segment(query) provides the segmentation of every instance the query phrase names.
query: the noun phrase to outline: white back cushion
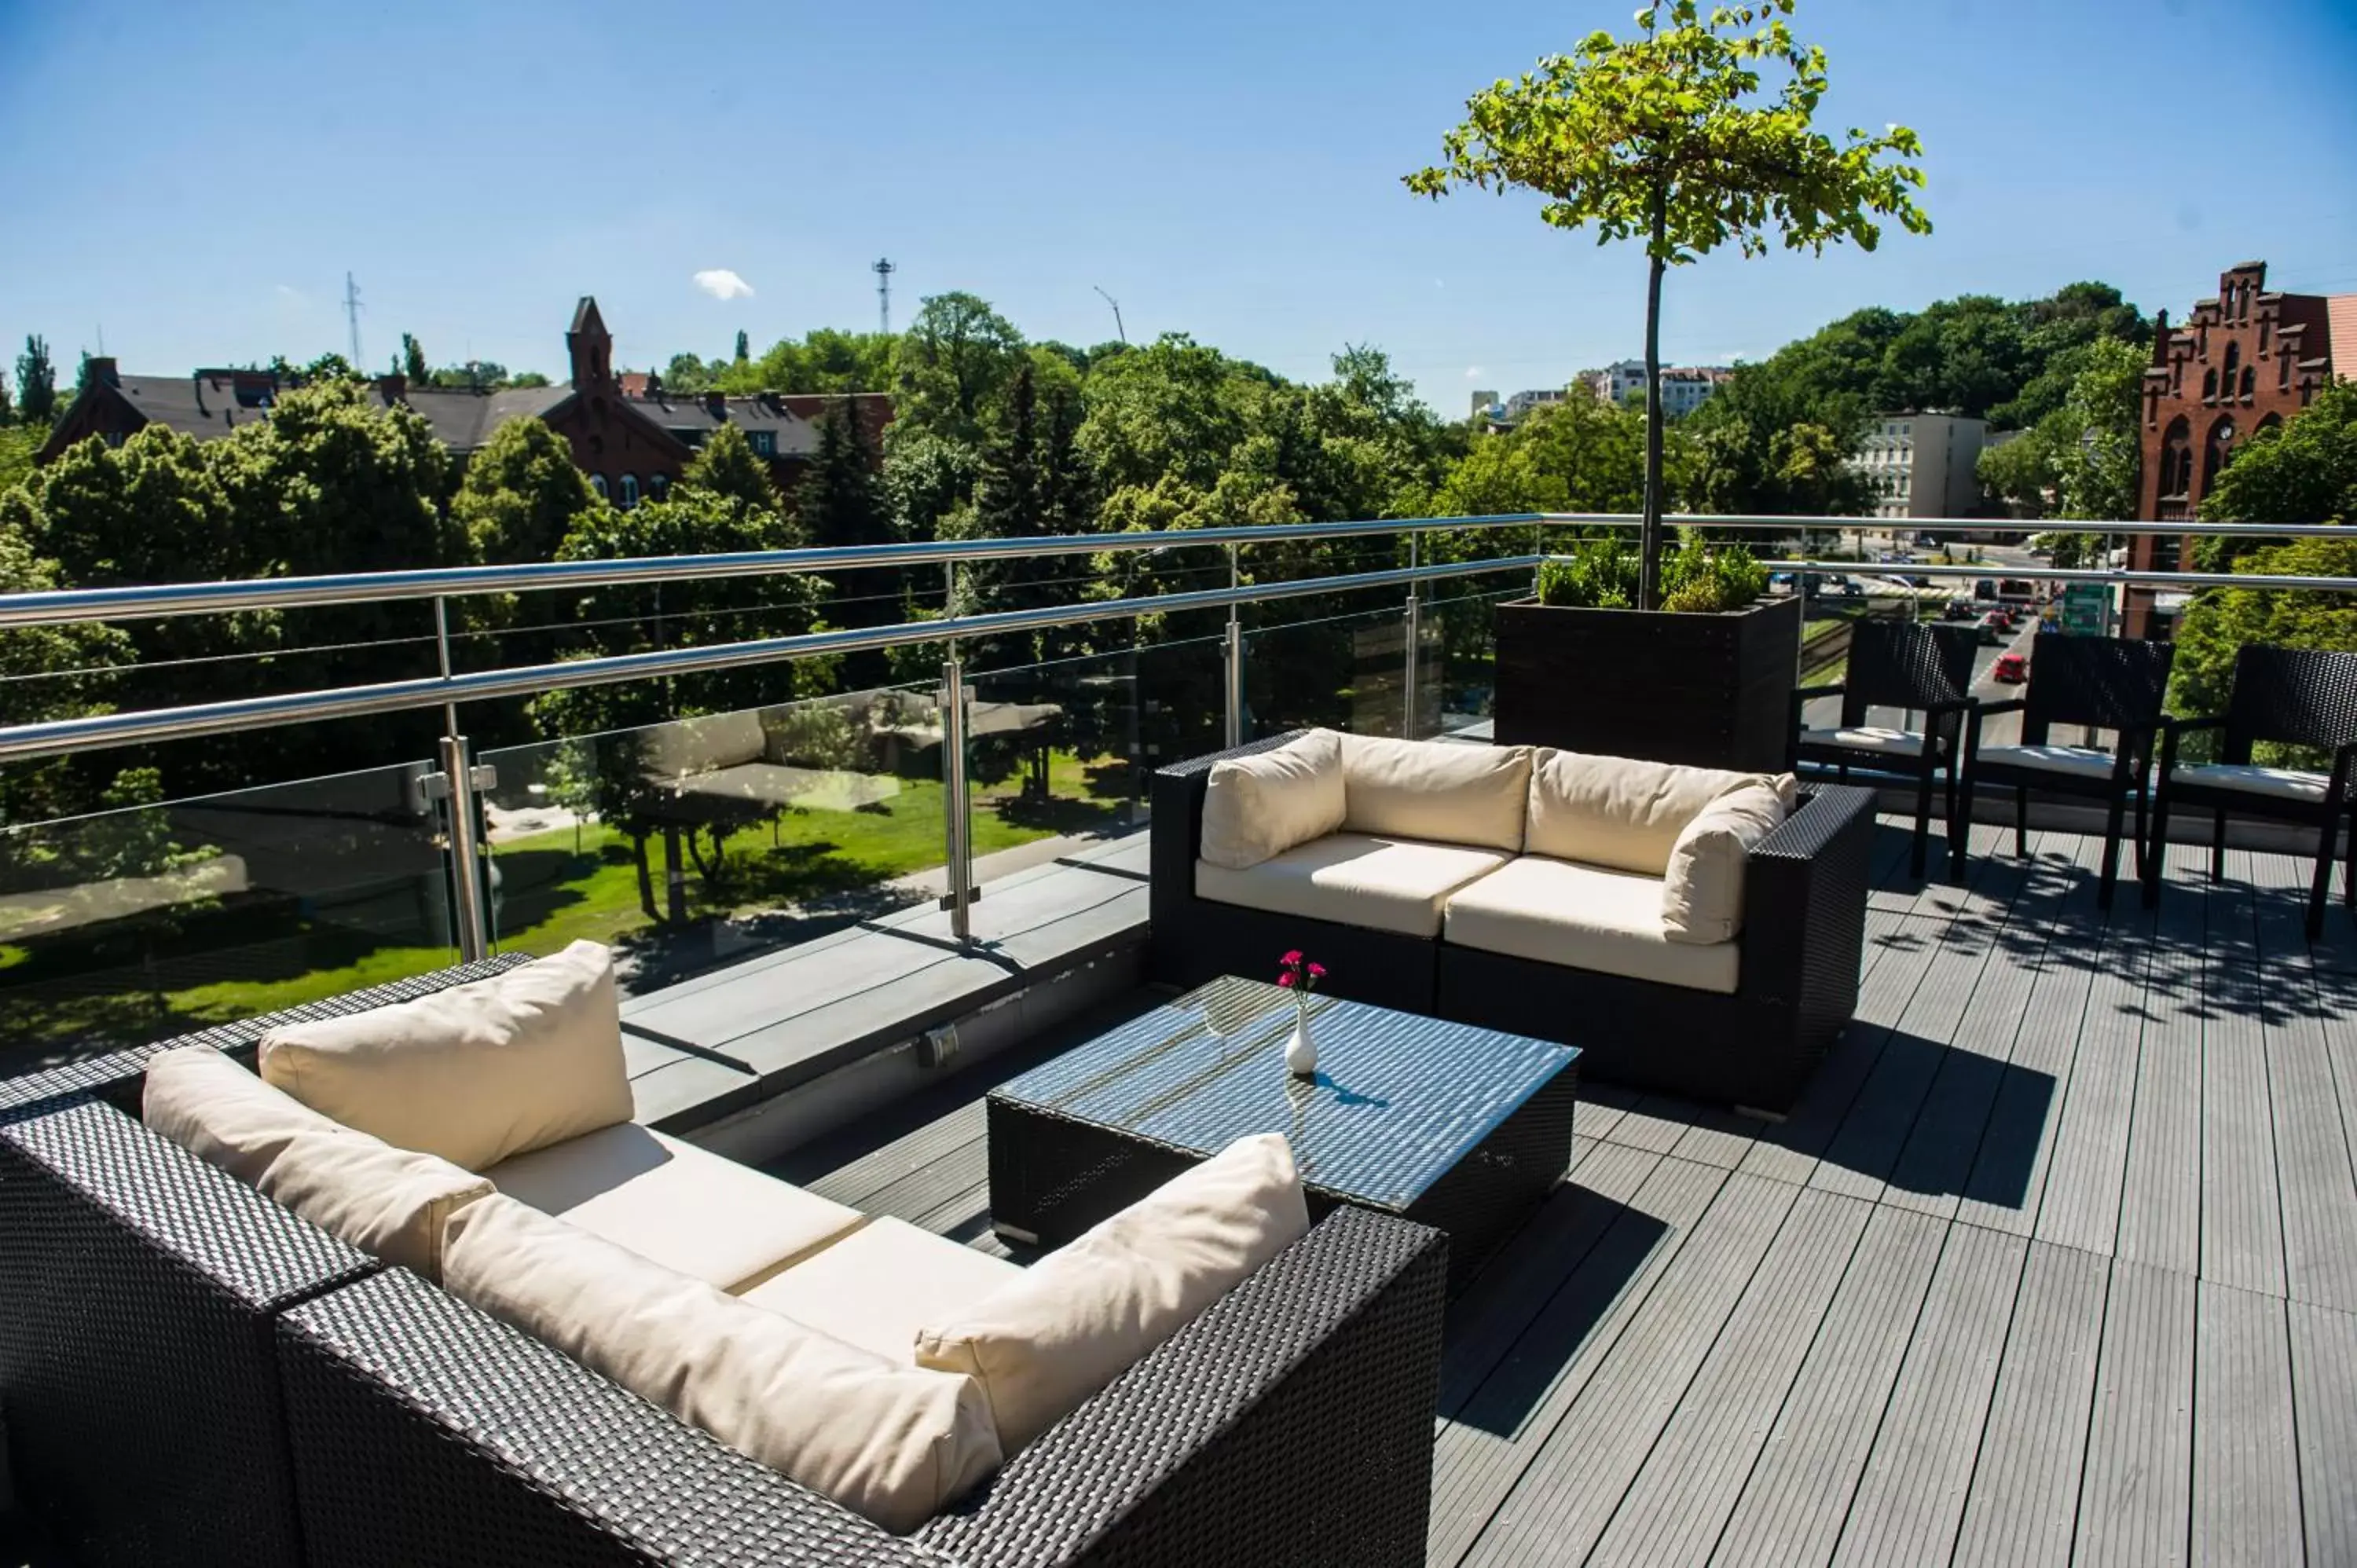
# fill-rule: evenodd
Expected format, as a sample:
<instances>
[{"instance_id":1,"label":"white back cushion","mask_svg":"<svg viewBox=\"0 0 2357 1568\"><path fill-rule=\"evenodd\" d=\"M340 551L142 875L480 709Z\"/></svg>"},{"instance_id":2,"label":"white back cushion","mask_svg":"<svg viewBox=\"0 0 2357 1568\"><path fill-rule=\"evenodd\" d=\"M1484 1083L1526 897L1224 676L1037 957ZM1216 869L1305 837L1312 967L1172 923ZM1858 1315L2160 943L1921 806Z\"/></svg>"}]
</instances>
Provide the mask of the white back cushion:
<instances>
[{"instance_id":1,"label":"white back cushion","mask_svg":"<svg viewBox=\"0 0 2357 1568\"><path fill-rule=\"evenodd\" d=\"M1340 736L1346 810L1342 826L1349 832L1520 852L1523 846L1531 762L1530 748L1414 741L1347 735Z\"/></svg>"},{"instance_id":2,"label":"white back cushion","mask_svg":"<svg viewBox=\"0 0 2357 1568\"><path fill-rule=\"evenodd\" d=\"M1268 751L1214 763L1206 787L1200 857L1213 865L1233 870L1247 869L1297 846L1338 831L1344 817L1344 788L1338 734L1319 728Z\"/></svg>"},{"instance_id":3,"label":"white back cushion","mask_svg":"<svg viewBox=\"0 0 2357 1568\"><path fill-rule=\"evenodd\" d=\"M610 955L602 944L579 940L557 954L479 982L350 1016L278 1026L260 1041L263 1079L328 1117L398 1146L436 1155L469 1170L485 1170L507 1157L631 1119L634 1106L619 1036L618 1004Z\"/></svg>"},{"instance_id":4,"label":"white back cushion","mask_svg":"<svg viewBox=\"0 0 2357 1568\"><path fill-rule=\"evenodd\" d=\"M1740 785L1709 803L1681 832L1672 849L1663 884L1663 929L1669 940L1706 945L1731 941L1741 930L1746 873L1749 853L1785 819L1785 805L1772 787L1761 784Z\"/></svg>"},{"instance_id":5,"label":"white back cushion","mask_svg":"<svg viewBox=\"0 0 2357 1568\"><path fill-rule=\"evenodd\" d=\"M1279 1133L1243 1139L1033 1265L1023 1275L967 1310L919 1330L915 1350L918 1365L973 1377L988 1397L1001 1444L1013 1454L1095 1394L1308 1230L1306 1204L1290 1149Z\"/></svg>"},{"instance_id":6,"label":"white back cushion","mask_svg":"<svg viewBox=\"0 0 2357 1568\"><path fill-rule=\"evenodd\" d=\"M1527 853L1659 876L1664 875L1677 836L1709 803L1729 790L1749 784L1766 784L1789 801L1792 775L1768 776L1543 748L1536 753L1530 780Z\"/></svg>"},{"instance_id":7,"label":"white back cushion","mask_svg":"<svg viewBox=\"0 0 2357 1568\"><path fill-rule=\"evenodd\" d=\"M913 1530L996 1466L1002 1457L986 1403L971 1380L892 1362L683 1275L500 1194L455 1215L447 1248L447 1285L454 1294L576 1359L731 1447L896 1532Z\"/></svg>"},{"instance_id":8,"label":"white back cushion","mask_svg":"<svg viewBox=\"0 0 2357 1568\"><path fill-rule=\"evenodd\" d=\"M142 1117L148 1126L345 1241L389 1263L408 1267L431 1280L441 1278L443 1226L451 1213L491 1193L490 1181L432 1155L392 1146L315 1112L210 1047L187 1047L161 1053L148 1064Z\"/></svg>"}]
</instances>

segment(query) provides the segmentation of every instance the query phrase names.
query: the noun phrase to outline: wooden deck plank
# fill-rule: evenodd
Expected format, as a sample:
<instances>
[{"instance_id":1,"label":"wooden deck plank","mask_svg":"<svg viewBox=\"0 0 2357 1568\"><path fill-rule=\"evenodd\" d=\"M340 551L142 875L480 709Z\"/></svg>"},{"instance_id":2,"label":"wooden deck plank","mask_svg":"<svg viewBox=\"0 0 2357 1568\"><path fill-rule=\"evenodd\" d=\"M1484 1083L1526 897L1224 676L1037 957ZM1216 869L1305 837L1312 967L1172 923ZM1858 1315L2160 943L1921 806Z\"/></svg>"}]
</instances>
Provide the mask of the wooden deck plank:
<instances>
[{"instance_id":1,"label":"wooden deck plank","mask_svg":"<svg viewBox=\"0 0 2357 1568\"><path fill-rule=\"evenodd\" d=\"M2305 1541L2310 1565L2357 1563L2357 1316L2293 1301L2287 1307Z\"/></svg>"},{"instance_id":2,"label":"wooden deck plank","mask_svg":"<svg viewBox=\"0 0 2357 1568\"><path fill-rule=\"evenodd\" d=\"M1606 1231L1494 1369L1439 1431L1436 1444L1433 1518L1426 1560L1442 1564L1458 1563L1561 1418L1579 1398L1686 1241L1727 1176L1714 1168L1662 1157Z\"/></svg>"},{"instance_id":3,"label":"wooden deck plank","mask_svg":"<svg viewBox=\"0 0 2357 1568\"><path fill-rule=\"evenodd\" d=\"M1801 1190L1790 1185L1740 1175L1727 1178L1673 1265L1663 1273L1652 1308L1639 1316L1500 1504L1465 1562L1484 1564L1520 1564L1543 1557L1580 1563L1597 1541L1768 1251Z\"/></svg>"},{"instance_id":4,"label":"wooden deck plank","mask_svg":"<svg viewBox=\"0 0 2357 1568\"><path fill-rule=\"evenodd\" d=\"M2131 913L2132 900L2117 900L2106 926L2105 951L2098 960L2089 993L2033 1232L2040 1240L2110 1256L2115 1242L2138 1067L2146 946L2138 938L2140 910Z\"/></svg>"},{"instance_id":5,"label":"wooden deck plank","mask_svg":"<svg viewBox=\"0 0 2357 1568\"><path fill-rule=\"evenodd\" d=\"M2330 1053L2333 1004L2347 1005L2335 984L2321 983L2304 934L2298 903L2279 895L2260 899L2255 924L2260 963L2266 972L2292 982L2274 988L2276 1005L2266 1017L2265 1037L2284 1237L2287 1291L2291 1298L2357 1312L2357 1161L2352 1161L2351 1129L2344 1118ZM2254 875L2263 886L2280 890L2298 876L2298 864L2285 856L2253 856ZM2327 971L2330 983L2342 978Z\"/></svg>"},{"instance_id":6,"label":"wooden deck plank","mask_svg":"<svg viewBox=\"0 0 2357 1568\"><path fill-rule=\"evenodd\" d=\"M2130 1263L2113 1263L2078 1513L2073 1562L2090 1568L2164 1568L2187 1562L2190 1529L2196 1282L2187 1274Z\"/></svg>"},{"instance_id":7,"label":"wooden deck plank","mask_svg":"<svg viewBox=\"0 0 2357 1568\"><path fill-rule=\"evenodd\" d=\"M1819 1564L1829 1561L1932 1279L1946 1228L1930 1218L1878 1207L1710 1560L1727 1568L1766 1568L1779 1564Z\"/></svg>"},{"instance_id":8,"label":"wooden deck plank","mask_svg":"<svg viewBox=\"0 0 2357 1568\"><path fill-rule=\"evenodd\" d=\"M2072 1250L2031 1242L1953 1560L1958 1568L2061 1568L2070 1563L2109 1271L2105 1260Z\"/></svg>"},{"instance_id":9,"label":"wooden deck plank","mask_svg":"<svg viewBox=\"0 0 2357 1568\"><path fill-rule=\"evenodd\" d=\"M2201 1276L2236 1287L2280 1295L2285 1292L2285 1256L2265 1037L2266 1020L2274 1011L2269 981L2257 972L2258 953L2247 856L2230 853L2227 880L2212 889L2205 951L2202 1095Z\"/></svg>"},{"instance_id":10,"label":"wooden deck plank","mask_svg":"<svg viewBox=\"0 0 2357 1568\"><path fill-rule=\"evenodd\" d=\"M2124 1172L2116 1255L2126 1260L2192 1273L2199 1266L2201 1219L2201 1147L2203 1119L2203 944L2208 901L2199 890L2169 889L2155 921L2145 969L2144 1014L2126 1168Z\"/></svg>"},{"instance_id":11,"label":"wooden deck plank","mask_svg":"<svg viewBox=\"0 0 2357 1568\"><path fill-rule=\"evenodd\" d=\"M2023 1239L1966 1226L1952 1226L1906 1358L1842 1532L1835 1560L1837 1564L1914 1564L1945 1560L1953 1547L1989 1408L2029 1243Z\"/></svg>"},{"instance_id":12,"label":"wooden deck plank","mask_svg":"<svg viewBox=\"0 0 2357 1568\"><path fill-rule=\"evenodd\" d=\"M1801 1190L1788 1219L1702 1369L1694 1380L1589 1559L1589 1568L1668 1568L1706 1563L1767 1440L1770 1429L1853 1257L1872 1211L1867 1204L1821 1192Z\"/></svg>"},{"instance_id":13,"label":"wooden deck plank","mask_svg":"<svg viewBox=\"0 0 2357 1568\"><path fill-rule=\"evenodd\" d=\"M2202 1281L2199 1288L2192 1481L2192 1559L2201 1563L2249 1564L2255 1568L2295 1568L2306 1559L2299 1530L2287 1527L2300 1512L2288 1333L2283 1300Z\"/></svg>"}]
</instances>

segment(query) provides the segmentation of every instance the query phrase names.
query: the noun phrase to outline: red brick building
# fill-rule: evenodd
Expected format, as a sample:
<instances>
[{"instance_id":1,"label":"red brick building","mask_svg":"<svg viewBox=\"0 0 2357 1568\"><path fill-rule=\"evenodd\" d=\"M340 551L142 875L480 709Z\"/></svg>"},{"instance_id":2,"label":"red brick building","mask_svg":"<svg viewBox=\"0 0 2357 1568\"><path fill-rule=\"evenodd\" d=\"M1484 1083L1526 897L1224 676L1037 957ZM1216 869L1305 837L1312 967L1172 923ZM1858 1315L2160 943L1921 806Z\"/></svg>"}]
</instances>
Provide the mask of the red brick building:
<instances>
[{"instance_id":1,"label":"red brick building","mask_svg":"<svg viewBox=\"0 0 2357 1568\"><path fill-rule=\"evenodd\" d=\"M2194 520L2217 474L2255 433L2294 417L2335 374L2357 373L2357 295L2330 296L2268 292L2264 262L2248 262L2222 273L2217 296L2196 304L2182 327L2171 328L2166 311L2159 316L2151 364L2144 373L2139 520ZM2130 588L2126 603L2126 632L2132 637L2169 637L2183 596ZM2128 564L2133 570L2174 570L2191 560L2191 542L2185 537L2148 536L2131 541Z\"/></svg>"},{"instance_id":2,"label":"red brick building","mask_svg":"<svg viewBox=\"0 0 2357 1568\"><path fill-rule=\"evenodd\" d=\"M576 462L601 492L625 506L664 494L703 442L723 424L737 424L783 490L791 490L816 449L818 428L832 404L847 403L874 454L894 413L884 392L673 396L645 373L617 374L612 368L612 339L592 296L581 298L565 336L571 383L546 387L487 390L410 387L396 374L371 383L381 403L404 404L423 416L444 445L462 458L481 446L494 429L512 417L539 417L568 441ZM123 376L113 359L91 360L86 385L38 456L44 464L80 440L96 435L115 444L148 424L161 424L203 440L265 417L284 383L269 370L201 369L186 377Z\"/></svg>"}]
</instances>

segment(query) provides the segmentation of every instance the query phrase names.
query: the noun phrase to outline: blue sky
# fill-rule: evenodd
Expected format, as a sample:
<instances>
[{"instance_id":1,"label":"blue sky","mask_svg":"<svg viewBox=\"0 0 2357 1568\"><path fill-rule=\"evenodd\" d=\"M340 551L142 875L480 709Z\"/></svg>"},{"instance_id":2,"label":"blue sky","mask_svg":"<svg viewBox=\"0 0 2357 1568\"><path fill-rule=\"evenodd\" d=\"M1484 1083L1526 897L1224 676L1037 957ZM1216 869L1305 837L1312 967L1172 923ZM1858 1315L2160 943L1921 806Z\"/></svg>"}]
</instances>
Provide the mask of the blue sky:
<instances>
[{"instance_id":1,"label":"blue sky","mask_svg":"<svg viewBox=\"0 0 2357 1568\"><path fill-rule=\"evenodd\" d=\"M1601 26L1625 30L1632 0L1557 5L1308 4L817 5L295 4L0 4L0 341L42 331L66 357L103 341L128 371L177 374L195 366L343 348L342 276L358 274L366 358L381 366L407 329L438 363L474 356L563 376L562 332L575 297L594 292L629 366L822 327L874 324L873 259L896 261L895 322L924 294L964 287L991 299L1029 336L1091 342L1113 336L1100 285L1120 299L1132 339L1178 329L1295 376L1316 377L1345 342L1380 344L1444 412L1461 412L1469 390L1545 385L1641 347L1642 259L1544 228L1528 201L1461 194L1436 206L1406 196L1397 177L1431 159L1469 91ZM2230 262L2262 256L2282 288L2357 291L2357 3L2322 0L1804 0L1798 25L1831 54L1830 124L1909 123L1925 138L1934 236L1888 235L1880 252L1748 262L1725 252L1671 278L1663 352L1677 360L1757 357L1850 309L1978 291L2018 295L2100 276L2146 306L2183 310ZM740 274L752 297L716 300L692 281L713 268ZM2207 124L2214 143L2181 147L2184 128Z\"/></svg>"}]
</instances>

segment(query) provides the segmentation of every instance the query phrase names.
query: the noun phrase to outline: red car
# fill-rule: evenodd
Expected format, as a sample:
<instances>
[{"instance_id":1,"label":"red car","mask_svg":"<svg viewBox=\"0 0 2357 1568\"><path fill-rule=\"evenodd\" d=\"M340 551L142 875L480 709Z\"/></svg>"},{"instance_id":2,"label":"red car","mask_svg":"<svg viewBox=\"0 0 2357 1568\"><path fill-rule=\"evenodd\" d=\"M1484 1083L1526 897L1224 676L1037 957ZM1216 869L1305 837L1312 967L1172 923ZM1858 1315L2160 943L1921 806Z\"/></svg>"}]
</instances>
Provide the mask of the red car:
<instances>
[{"instance_id":1,"label":"red car","mask_svg":"<svg viewBox=\"0 0 2357 1568\"><path fill-rule=\"evenodd\" d=\"M2007 683L2021 683L2027 680L2027 662L2025 655L2016 652L2008 652L2000 655L1994 663L1990 677L1996 682Z\"/></svg>"}]
</instances>

